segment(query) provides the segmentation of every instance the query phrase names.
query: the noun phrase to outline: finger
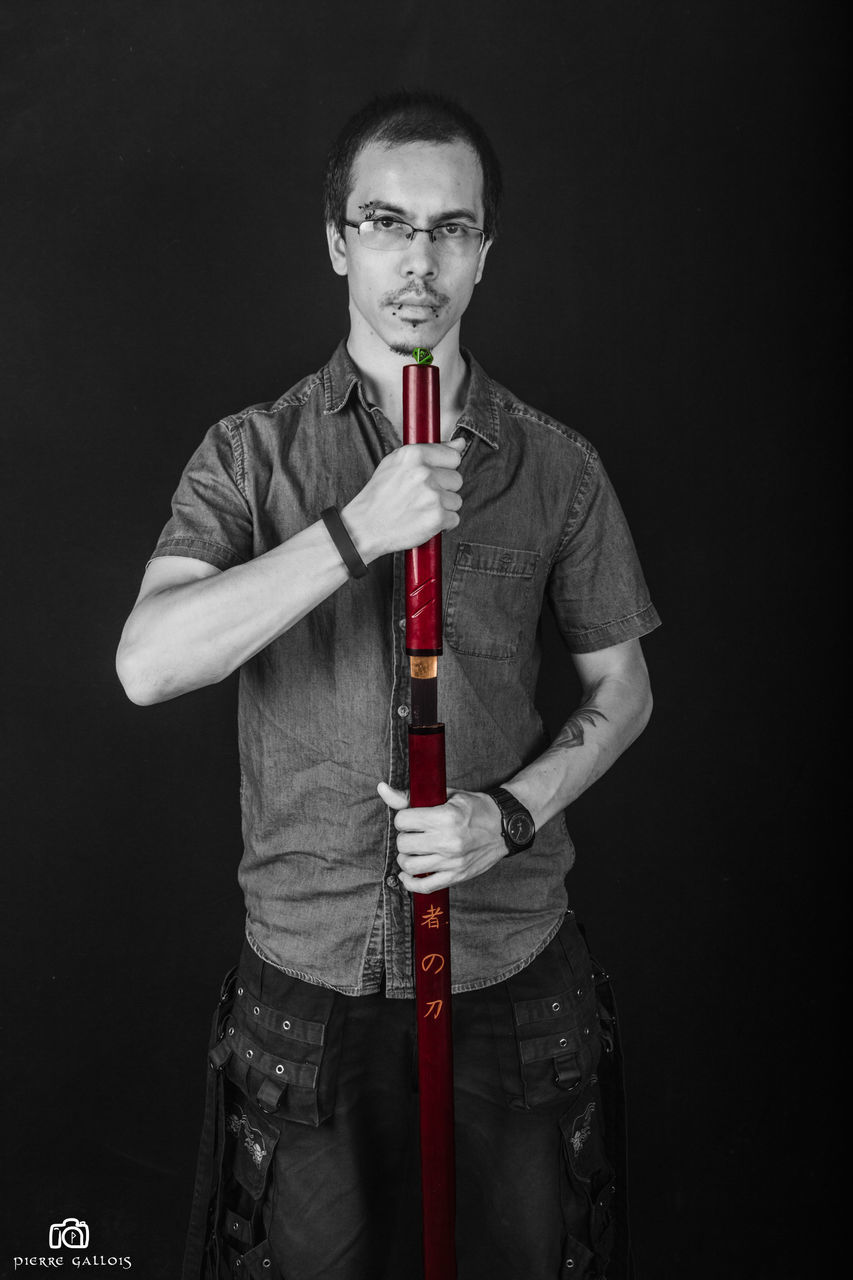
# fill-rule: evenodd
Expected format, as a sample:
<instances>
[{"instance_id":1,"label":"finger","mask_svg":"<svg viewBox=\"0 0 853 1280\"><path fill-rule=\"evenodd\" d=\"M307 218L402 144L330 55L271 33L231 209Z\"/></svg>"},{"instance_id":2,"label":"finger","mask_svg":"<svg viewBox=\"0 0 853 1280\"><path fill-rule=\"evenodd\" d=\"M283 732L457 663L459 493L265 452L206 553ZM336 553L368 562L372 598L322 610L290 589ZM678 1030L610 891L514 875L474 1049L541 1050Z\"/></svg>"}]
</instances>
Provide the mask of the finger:
<instances>
[{"instance_id":1,"label":"finger","mask_svg":"<svg viewBox=\"0 0 853 1280\"><path fill-rule=\"evenodd\" d=\"M420 853L416 852L399 852L396 860L399 868L410 876L418 876L435 872L449 870L446 860L440 855L433 851Z\"/></svg>"},{"instance_id":2,"label":"finger","mask_svg":"<svg viewBox=\"0 0 853 1280\"><path fill-rule=\"evenodd\" d=\"M448 857L453 856L449 849L443 847L442 837L437 832L427 833L417 831L410 833L401 832L398 830L396 837L396 847L398 854L417 857L434 856Z\"/></svg>"},{"instance_id":3,"label":"finger","mask_svg":"<svg viewBox=\"0 0 853 1280\"><path fill-rule=\"evenodd\" d=\"M458 471L447 468L440 468L435 471L434 475L436 483L444 490L458 491L464 485L464 479Z\"/></svg>"},{"instance_id":4,"label":"finger","mask_svg":"<svg viewBox=\"0 0 853 1280\"><path fill-rule=\"evenodd\" d=\"M439 466L447 468L457 468L461 460L461 453L464 448L464 441L458 440L431 444L423 447L428 450L427 459L432 466Z\"/></svg>"},{"instance_id":5,"label":"finger","mask_svg":"<svg viewBox=\"0 0 853 1280\"><path fill-rule=\"evenodd\" d=\"M401 872L399 876L400 882L407 891L417 894L427 894L448 887L454 880L453 874L445 871L417 878Z\"/></svg>"},{"instance_id":6,"label":"finger","mask_svg":"<svg viewBox=\"0 0 853 1280\"><path fill-rule=\"evenodd\" d=\"M385 781L380 781L377 785L377 791L384 802L393 809L400 810L408 808L409 802L409 792L391 788Z\"/></svg>"},{"instance_id":7,"label":"finger","mask_svg":"<svg viewBox=\"0 0 853 1280\"><path fill-rule=\"evenodd\" d=\"M441 806L415 808L407 807L395 815L395 826L398 831L432 833L443 831L447 826L451 815Z\"/></svg>"}]
</instances>

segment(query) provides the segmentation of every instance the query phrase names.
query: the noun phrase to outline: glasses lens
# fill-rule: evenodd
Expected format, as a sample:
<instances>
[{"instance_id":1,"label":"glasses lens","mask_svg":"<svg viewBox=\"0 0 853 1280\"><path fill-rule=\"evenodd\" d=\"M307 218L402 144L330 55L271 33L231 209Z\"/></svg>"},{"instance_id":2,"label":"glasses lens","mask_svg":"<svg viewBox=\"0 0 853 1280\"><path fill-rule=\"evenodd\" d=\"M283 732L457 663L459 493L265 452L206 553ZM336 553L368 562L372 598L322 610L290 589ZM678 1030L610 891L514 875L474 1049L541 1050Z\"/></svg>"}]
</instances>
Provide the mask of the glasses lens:
<instances>
[{"instance_id":1,"label":"glasses lens","mask_svg":"<svg viewBox=\"0 0 853 1280\"><path fill-rule=\"evenodd\" d=\"M444 254L460 257L466 257L475 256L479 251L483 242L483 237L481 231L470 227L464 224L451 224L438 225L433 231L433 240L439 250Z\"/></svg>"},{"instance_id":2,"label":"glasses lens","mask_svg":"<svg viewBox=\"0 0 853 1280\"><path fill-rule=\"evenodd\" d=\"M379 250L391 250L403 248L410 240L413 228L407 224L393 218L377 218L361 222L359 229L359 236L364 245L369 248Z\"/></svg>"}]
</instances>

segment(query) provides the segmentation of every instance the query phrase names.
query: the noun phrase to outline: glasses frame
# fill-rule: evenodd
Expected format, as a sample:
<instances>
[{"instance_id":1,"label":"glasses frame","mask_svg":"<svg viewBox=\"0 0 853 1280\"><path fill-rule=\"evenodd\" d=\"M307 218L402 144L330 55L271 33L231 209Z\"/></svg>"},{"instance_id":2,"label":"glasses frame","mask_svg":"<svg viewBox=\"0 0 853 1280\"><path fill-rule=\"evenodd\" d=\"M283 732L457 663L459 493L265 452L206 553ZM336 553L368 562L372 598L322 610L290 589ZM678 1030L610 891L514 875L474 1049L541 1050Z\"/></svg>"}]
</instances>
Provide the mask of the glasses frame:
<instances>
[{"instance_id":1,"label":"glasses frame","mask_svg":"<svg viewBox=\"0 0 853 1280\"><path fill-rule=\"evenodd\" d=\"M406 236L407 246L413 243L416 234L423 233L429 236L431 245L436 246L435 233L441 226L454 225L464 226L468 230L477 232L480 236L480 245L473 257L479 256L482 252L486 242L486 233L482 228L474 227L468 224L451 220L438 224L431 228L419 228L394 215L384 215L390 220L397 222L400 226L408 227L411 234ZM361 228L366 225L371 225L382 219L375 217L364 219L358 223L344 219L344 225L357 230L360 238ZM391 252L404 250L404 246L400 245L398 249L392 248L377 251ZM442 248L437 245L439 253Z\"/></svg>"}]
</instances>

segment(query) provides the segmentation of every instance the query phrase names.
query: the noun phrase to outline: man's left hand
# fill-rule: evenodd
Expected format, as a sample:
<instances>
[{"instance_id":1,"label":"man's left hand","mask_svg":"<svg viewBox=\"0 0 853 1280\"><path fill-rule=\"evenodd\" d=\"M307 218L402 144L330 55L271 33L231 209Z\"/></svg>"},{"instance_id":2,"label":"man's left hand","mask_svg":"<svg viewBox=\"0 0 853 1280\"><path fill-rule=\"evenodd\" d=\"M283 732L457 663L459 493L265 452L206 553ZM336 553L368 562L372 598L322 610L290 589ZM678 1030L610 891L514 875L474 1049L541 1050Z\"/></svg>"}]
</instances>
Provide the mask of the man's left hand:
<instances>
[{"instance_id":1,"label":"man's left hand","mask_svg":"<svg viewBox=\"0 0 853 1280\"><path fill-rule=\"evenodd\" d=\"M506 856L507 849L501 833L500 811L490 796L480 792L451 791L446 803L434 807L410 808L408 792L393 789L382 781L377 788L382 800L396 811L394 822L397 832L399 879L409 892L428 893L471 879L484 873Z\"/></svg>"}]
</instances>

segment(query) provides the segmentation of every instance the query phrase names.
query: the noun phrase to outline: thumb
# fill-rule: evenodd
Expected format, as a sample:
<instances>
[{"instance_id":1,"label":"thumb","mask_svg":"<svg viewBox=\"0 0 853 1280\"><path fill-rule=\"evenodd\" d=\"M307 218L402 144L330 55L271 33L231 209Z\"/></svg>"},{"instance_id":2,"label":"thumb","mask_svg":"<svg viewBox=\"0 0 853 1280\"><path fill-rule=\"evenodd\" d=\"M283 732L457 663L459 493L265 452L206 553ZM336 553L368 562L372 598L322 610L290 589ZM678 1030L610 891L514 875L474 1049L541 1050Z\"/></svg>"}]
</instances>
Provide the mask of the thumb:
<instances>
[{"instance_id":1,"label":"thumb","mask_svg":"<svg viewBox=\"0 0 853 1280\"><path fill-rule=\"evenodd\" d=\"M385 803L395 810L403 809L409 806L409 792L405 791L394 789L384 782L377 783L377 790Z\"/></svg>"}]
</instances>

